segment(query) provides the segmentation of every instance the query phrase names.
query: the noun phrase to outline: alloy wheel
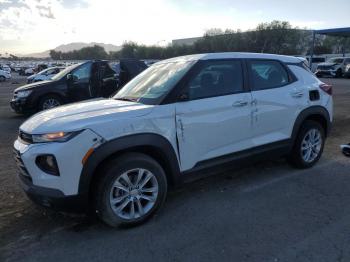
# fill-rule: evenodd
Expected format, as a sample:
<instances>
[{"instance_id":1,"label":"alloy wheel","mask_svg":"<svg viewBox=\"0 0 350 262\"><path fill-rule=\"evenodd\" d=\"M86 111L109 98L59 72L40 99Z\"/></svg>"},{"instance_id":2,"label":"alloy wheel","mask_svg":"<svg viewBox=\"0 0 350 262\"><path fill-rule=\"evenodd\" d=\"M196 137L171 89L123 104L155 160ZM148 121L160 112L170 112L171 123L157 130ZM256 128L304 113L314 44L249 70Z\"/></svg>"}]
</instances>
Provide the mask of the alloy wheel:
<instances>
[{"instance_id":1,"label":"alloy wheel","mask_svg":"<svg viewBox=\"0 0 350 262\"><path fill-rule=\"evenodd\" d=\"M42 108L43 110L50 109L55 107L60 106L60 102L56 99L52 98L48 98L50 99L46 99L43 103Z\"/></svg>"},{"instance_id":2,"label":"alloy wheel","mask_svg":"<svg viewBox=\"0 0 350 262\"><path fill-rule=\"evenodd\" d=\"M122 219L131 221L139 218L147 214L152 209L156 202L159 189L158 181L154 174L148 170L140 168L136 168L125 172L116 179L111 188L109 201L112 209L115 214Z\"/></svg>"},{"instance_id":3,"label":"alloy wheel","mask_svg":"<svg viewBox=\"0 0 350 262\"><path fill-rule=\"evenodd\" d=\"M319 130L317 129L310 129L305 135L303 141L302 139L301 148L301 154L303 159L306 163L310 163L314 161L319 155L321 150L322 144L322 136Z\"/></svg>"}]
</instances>

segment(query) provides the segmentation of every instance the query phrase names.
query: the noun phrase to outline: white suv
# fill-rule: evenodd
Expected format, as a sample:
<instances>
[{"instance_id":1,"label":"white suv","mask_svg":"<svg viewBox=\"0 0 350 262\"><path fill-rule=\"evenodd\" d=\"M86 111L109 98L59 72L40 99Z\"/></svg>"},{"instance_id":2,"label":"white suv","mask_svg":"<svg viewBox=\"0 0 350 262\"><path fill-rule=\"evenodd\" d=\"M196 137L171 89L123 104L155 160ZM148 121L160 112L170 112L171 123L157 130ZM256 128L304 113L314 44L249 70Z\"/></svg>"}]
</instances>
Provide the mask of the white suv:
<instances>
[{"instance_id":1,"label":"white suv","mask_svg":"<svg viewBox=\"0 0 350 262\"><path fill-rule=\"evenodd\" d=\"M294 57L263 54L241 53L215 53L185 56L162 61L154 64L127 84L113 98L94 100L63 106L38 113L21 125L18 138L14 144L15 157L19 167L19 177L24 189L30 198L42 205L52 208L79 211L92 206L102 220L111 225L140 223L150 217L164 202L168 188L195 177L218 171L217 166L230 168L238 165L248 157L256 161L257 157L286 156L296 167L305 168L313 166L320 159L332 120L332 87L321 82L306 68L302 60Z\"/></svg>"}]
</instances>

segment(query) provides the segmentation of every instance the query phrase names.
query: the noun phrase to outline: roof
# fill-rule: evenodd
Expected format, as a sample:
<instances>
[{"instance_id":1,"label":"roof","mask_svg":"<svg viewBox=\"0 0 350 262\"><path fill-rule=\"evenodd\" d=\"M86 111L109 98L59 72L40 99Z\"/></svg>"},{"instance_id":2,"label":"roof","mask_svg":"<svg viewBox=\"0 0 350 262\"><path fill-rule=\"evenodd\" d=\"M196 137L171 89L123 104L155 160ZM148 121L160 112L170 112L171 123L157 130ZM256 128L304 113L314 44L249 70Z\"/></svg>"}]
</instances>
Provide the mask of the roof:
<instances>
[{"instance_id":1,"label":"roof","mask_svg":"<svg viewBox=\"0 0 350 262\"><path fill-rule=\"evenodd\" d=\"M350 37L350 27L345 27L347 28L335 28L331 29L315 30L314 32L317 34L319 34L333 36Z\"/></svg>"},{"instance_id":2,"label":"roof","mask_svg":"<svg viewBox=\"0 0 350 262\"><path fill-rule=\"evenodd\" d=\"M297 63L301 61L299 58L292 56L288 56L272 54L256 53L234 52L225 52L221 53L212 53L198 54L176 57L172 58L161 61L156 64L174 62L184 61L182 62L188 61L205 60L216 59L241 58L245 58L266 59L270 59L279 60L286 63Z\"/></svg>"}]
</instances>

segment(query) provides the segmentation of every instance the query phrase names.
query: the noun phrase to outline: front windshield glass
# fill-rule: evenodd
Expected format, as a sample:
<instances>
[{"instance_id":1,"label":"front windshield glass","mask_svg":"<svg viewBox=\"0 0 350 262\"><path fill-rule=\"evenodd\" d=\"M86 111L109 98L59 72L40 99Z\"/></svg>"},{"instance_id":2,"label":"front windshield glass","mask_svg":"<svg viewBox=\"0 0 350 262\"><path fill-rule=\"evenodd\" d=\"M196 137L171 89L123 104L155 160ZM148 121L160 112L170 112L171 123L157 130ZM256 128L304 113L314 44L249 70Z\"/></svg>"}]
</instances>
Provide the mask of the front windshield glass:
<instances>
[{"instance_id":1,"label":"front windshield glass","mask_svg":"<svg viewBox=\"0 0 350 262\"><path fill-rule=\"evenodd\" d=\"M53 80L58 80L62 78L63 77L74 69L82 64L83 63L79 63L79 64L72 65L66 68L51 78Z\"/></svg>"},{"instance_id":2,"label":"front windshield glass","mask_svg":"<svg viewBox=\"0 0 350 262\"><path fill-rule=\"evenodd\" d=\"M145 104L159 104L162 100L171 90L177 83L186 73L196 61L180 61L178 62L174 62L155 64L150 67L144 71L132 80L121 89L114 97L115 99L122 100L126 100L133 101Z\"/></svg>"},{"instance_id":3,"label":"front windshield glass","mask_svg":"<svg viewBox=\"0 0 350 262\"><path fill-rule=\"evenodd\" d=\"M339 64L343 63L343 60L345 59L341 58L331 58L333 59L329 59L328 62L330 63L334 63Z\"/></svg>"}]
</instances>

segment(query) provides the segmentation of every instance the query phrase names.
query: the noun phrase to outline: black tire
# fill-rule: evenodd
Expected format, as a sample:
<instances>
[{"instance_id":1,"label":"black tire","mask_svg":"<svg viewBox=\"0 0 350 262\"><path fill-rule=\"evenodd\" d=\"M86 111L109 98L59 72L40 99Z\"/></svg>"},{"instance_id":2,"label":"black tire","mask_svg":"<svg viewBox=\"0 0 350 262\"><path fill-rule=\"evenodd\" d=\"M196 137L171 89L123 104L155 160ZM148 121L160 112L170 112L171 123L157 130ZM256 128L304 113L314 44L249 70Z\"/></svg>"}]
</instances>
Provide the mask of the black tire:
<instances>
[{"instance_id":1,"label":"black tire","mask_svg":"<svg viewBox=\"0 0 350 262\"><path fill-rule=\"evenodd\" d=\"M4 76L0 76L0 82L4 82L6 79Z\"/></svg>"},{"instance_id":2,"label":"black tire","mask_svg":"<svg viewBox=\"0 0 350 262\"><path fill-rule=\"evenodd\" d=\"M343 76L342 70L340 69L339 68L336 72L336 76L334 77L339 78Z\"/></svg>"},{"instance_id":3,"label":"black tire","mask_svg":"<svg viewBox=\"0 0 350 262\"><path fill-rule=\"evenodd\" d=\"M127 154L112 160L99 173L100 179L98 180L96 189L94 193L95 207L96 212L100 219L112 227L125 226L133 226L146 222L161 206L165 200L167 192L167 180L163 169L154 159L146 155L139 153L127 153ZM110 195L113 194L113 184L125 173L137 168L141 168L151 172L154 176L158 184L158 192L153 205L145 214L141 215L140 209L136 206L133 208L139 217L128 219L121 217L113 211L110 201ZM134 201L127 200L129 201L126 207L130 212L131 209L131 204L136 205ZM125 202L125 197L121 202ZM134 179L133 183L137 184Z\"/></svg>"},{"instance_id":4,"label":"black tire","mask_svg":"<svg viewBox=\"0 0 350 262\"><path fill-rule=\"evenodd\" d=\"M297 168L304 169L309 168L315 165L319 160L323 152L325 140L325 131L324 129L318 122L310 120L306 120L302 125L297 136L291 152L288 157L288 162L293 166ZM303 141L307 133L313 129L319 130L322 141L321 142L321 146L319 151L317 157L310 162L306 162L303 158L301 149Z\"/></svg>"},{"instance_id":5,"label":"black tire","mask_svg":"<svg viewBox=\"0 0 350 262\"><path fill-rule=\"evenodd\" d=\"M55 95L47 95L43 97L40 100L38 107L38 111L40 111L45 110L50 108L46 108L45 104L49 102L47 101L53 100L57 102L57 105L55 107L62 105L63 103L62 99L59 96ZM53 108L52 106L51 108Z\"/></svg>"}]
</instances>

